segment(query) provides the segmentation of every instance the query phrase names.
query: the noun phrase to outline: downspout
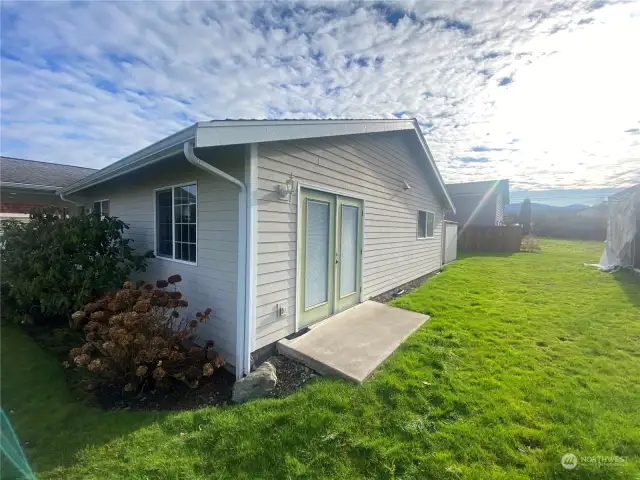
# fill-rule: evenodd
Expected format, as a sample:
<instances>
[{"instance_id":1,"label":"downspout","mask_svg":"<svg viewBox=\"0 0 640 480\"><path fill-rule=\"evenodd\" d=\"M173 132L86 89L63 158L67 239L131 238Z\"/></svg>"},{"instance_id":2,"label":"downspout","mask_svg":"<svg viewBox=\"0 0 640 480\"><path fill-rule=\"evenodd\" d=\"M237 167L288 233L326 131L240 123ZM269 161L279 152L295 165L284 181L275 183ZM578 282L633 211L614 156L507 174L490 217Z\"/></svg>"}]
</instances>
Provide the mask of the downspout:
<instances>
[{"instance_id":1,"label":"downspout","mask_svg":"<svg viewBox=\"0 0 640 480\"><path fill-rule=\"evenodd\" d=\"M241 181L195 156L193 141L186 141L184 145L184 154L188 162L212 175L218 176L238 186L239 190L238 235L237 273L236 334L236 345L235 360L236 378L241 378L244 374L249 373L250 365L247 365L245 359L246 355L245 348L247 341L248 329L246 325L248 296L246 286L247 249L248 245L247 237L246 204L247 194L245 185Z\"/></svg>"},{"instance_id":2,"label":"downspout","mask_svg":"<svg viewBox=\"0 0 640 480\"><path fill-rule=\"evenodd\" d=\"M441 265L440 270L441 272L445 264L445 260L446 242L447 242L446 235L446 229L445 214L445 210L443 207L442 211L441 242L441 250L440 261Z\"/></svg>"},{"instance_id":3,"label":"downspout","mask_svg":"<svg viewBox=\"0 0 640 480\"><path fill-rule=\"evenodd\" d=\"M63 193L59 193L59 196L62 201L70 203L77 207L78 207L85 206L81 204L66 198L65 199L65 195ZM77 209L75 213L74 211L74 216L78 214Z\"/></svg>"}]
</instances>

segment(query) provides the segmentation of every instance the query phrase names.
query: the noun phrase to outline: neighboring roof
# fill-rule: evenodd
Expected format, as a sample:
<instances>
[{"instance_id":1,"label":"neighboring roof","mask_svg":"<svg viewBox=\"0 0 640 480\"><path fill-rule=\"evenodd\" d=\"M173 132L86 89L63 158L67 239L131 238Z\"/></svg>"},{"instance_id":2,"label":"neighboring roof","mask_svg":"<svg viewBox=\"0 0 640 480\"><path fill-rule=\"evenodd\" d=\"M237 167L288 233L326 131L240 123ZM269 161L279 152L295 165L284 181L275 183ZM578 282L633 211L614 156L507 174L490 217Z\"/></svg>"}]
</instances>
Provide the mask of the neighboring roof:
<instances>
[{"instance_id":1,"label":"neighboring roof","mask_svg":"<svg viewBox=\"0 0 640 480\"><path fill-rule=\"evenodd\" d=\"M451 197L470 195L483 195L492 190L497 190L501 192L503 196L503 204L509 204L509 179L503 179L501 180L494 180L473 182L452 184L446 184L446 187Z\"/></svg>"},{"instance_id":2,"label":"neighboring roof","mask_svg":"<svg viewBox=\"0 0 640 480\"><path fill-rule=\"evenodd\" d=\"M0 156L0 179L2 187L10 187L40 190L49 190L54 191L78 181L97 171L96 169L53 163L22 159Z\"/></svg>"},{"instance_id":3,"label":"neighboring roof","mask_svg":"<svg viewBox=\"0 0 640 480\"><path fill-rule=\"evenodd\" d=\"M362 119L356 120L325 119L321 120L220 120L196 123L189 127L126 157L83 179L63 189L59 193L70 194L112 179L136 169L141 168L182 152L185 142L192 142L195 148L199 148L312 138L317 138L344 135L398 131L414 131L421 146L426 164L434 174L440 187L440 195L447 207L455 212L455 208L448 194L445 185L417 121L413 119Z\"/></svg>"}]
</instances>

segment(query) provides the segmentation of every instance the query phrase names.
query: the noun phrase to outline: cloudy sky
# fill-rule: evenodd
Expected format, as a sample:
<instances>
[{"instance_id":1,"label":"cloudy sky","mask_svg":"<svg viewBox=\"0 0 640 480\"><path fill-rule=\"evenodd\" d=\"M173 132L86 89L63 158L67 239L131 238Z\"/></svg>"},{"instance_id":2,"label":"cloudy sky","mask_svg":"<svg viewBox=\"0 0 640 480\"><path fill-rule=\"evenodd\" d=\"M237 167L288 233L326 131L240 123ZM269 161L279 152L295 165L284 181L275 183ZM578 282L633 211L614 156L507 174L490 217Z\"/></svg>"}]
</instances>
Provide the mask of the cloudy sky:
<instances>
[{"instance_id":1,"label":"cloudy sky","mask_svg":"<svg viewBox=\"0 0 640 480\"><path fill-rule=\"evenodd\" d=\"M471 0L404 3L237 3L109 2L75 3L2 2L1 59L1 151L3 155L95 167L104 166L198 120L233 118L334 118L417 117L447 182L509 177L516 189L624 187L640 181L640 2L584 1L509 1Z\"/></svg>"}]
</instances>

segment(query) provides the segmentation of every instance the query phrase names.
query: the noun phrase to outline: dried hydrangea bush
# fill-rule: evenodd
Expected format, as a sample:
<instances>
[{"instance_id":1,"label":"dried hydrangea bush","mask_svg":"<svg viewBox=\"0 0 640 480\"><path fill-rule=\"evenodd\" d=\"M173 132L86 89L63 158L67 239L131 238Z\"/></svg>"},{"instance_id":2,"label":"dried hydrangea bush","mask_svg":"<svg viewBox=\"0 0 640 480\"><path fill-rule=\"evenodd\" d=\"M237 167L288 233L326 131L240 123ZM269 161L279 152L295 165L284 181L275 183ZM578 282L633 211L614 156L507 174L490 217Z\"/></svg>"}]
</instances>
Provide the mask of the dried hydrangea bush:
<instances>
[{"instance_id":1,"label":"dried hydrangea bush","mask_svg":"<svg viewBox=\"0 0 640 480\"><path fill-rule=\"evenodd\" d=\"M532 235L527 235L523 237L521 245L521 251L533 253L541 252L541 248L537 239Z\"/></svg>"},{"instance_id":2,"label":"dried hydrangea bush","mask_svg":"<svg viewBox=\"0 0 640 480\"><path fill-rule=\"evenodd\" d=\"M71 316L77 327L83 326L85 333L85 342L82 346L71 350L65 367L86 368L93 383L101 385L118 385L128 392L137 392L147 388L169 388L174 381L184 382L191 388L197 387L202 378L210 376L224 364L224 359L213 351L213 342L209 341L202 347L197 345L196 327L200 324L208 323L212 312L212 308L196 313L195 319L188 319L179 312L189 304L175 285L183 279L178 275L174 275L165 280L158 280L155 285L141 281L134 283L126 281L121 290L109 293Z\"/></svg>"}]
</instances>

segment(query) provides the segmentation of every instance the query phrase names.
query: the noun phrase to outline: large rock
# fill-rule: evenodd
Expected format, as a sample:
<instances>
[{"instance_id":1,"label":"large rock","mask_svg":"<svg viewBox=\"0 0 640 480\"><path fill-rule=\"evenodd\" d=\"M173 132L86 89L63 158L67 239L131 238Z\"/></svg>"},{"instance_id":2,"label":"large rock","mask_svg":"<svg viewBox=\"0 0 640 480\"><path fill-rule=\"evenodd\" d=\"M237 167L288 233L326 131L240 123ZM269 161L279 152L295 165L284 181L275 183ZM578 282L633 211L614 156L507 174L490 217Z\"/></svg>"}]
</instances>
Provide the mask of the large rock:
<instances>
[{"instance_id":1,"label":"large rock","mask_svg":"<svg viewBox=\"0 0 640 480\"><path fill-rule=\"evenodd\" d=\"M264 397L274 390L277 382L276 369L270 362L266 361L254 371L245 377L239 380L234 384L233 389L232 401L236 403L243 403L247 401Z\"/></svg>"}]
</instances>

